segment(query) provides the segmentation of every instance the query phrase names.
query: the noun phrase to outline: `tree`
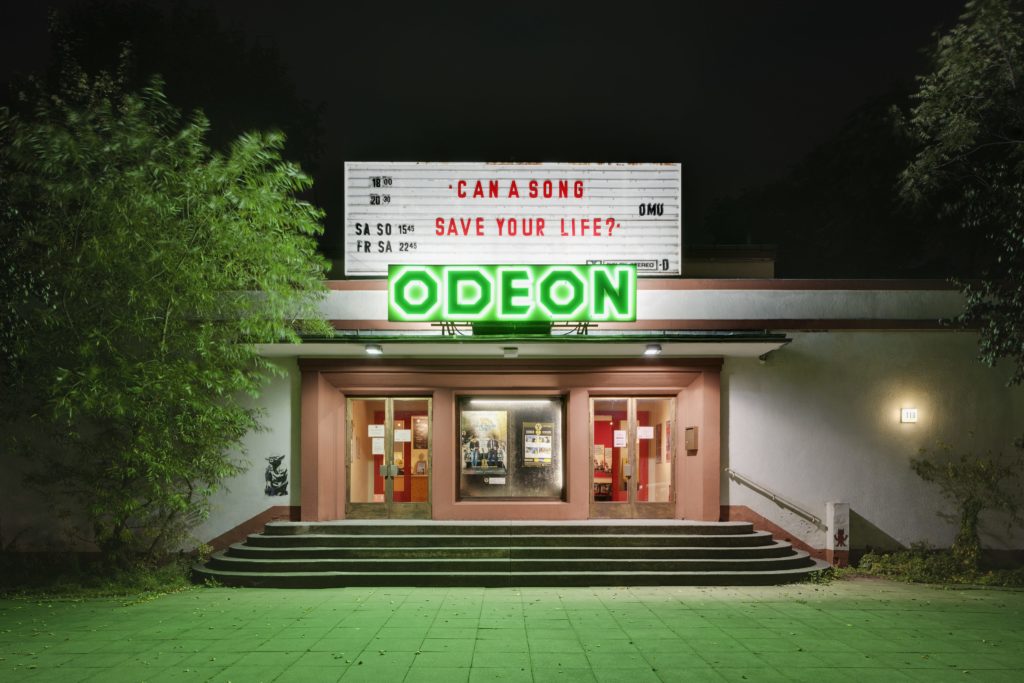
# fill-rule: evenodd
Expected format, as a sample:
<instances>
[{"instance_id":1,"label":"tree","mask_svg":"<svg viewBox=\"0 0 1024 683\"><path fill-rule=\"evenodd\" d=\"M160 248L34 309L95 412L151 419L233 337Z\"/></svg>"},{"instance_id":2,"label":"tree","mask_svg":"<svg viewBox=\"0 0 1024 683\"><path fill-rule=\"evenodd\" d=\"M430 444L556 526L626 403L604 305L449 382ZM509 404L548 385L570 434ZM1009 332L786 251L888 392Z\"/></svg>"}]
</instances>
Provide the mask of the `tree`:
<instances>
[{"instance_id":1,"label":"tree","mask_svg":"<svg viewBox=\"0 0 1024 683\"><path fill-rule=\"evenodd\" d=\"M984 236L992 254L978 281L959 281L967 302L960 322L980 328L980 356L989 366L1004 358L1014 364L1010 384L1024 382L1024 88L1024 25L1017 0L970 0L956 27L940 37L932 51L933 71L922 77L905 125L919 147L915 157L902 173L899 187L903 196L944 216L953 217L966 231Z\"/></svg>"},{"instance_id":2,"label":"tree","mask_svg":"<svg viewBox=\"0 0 1024 683\"><path fill-rule=\"evenodd\" d=\"M325 265L315 250L322 212L295 196L311 185L311 179L280 156L285 139L278 132L240 135L224 153L211 152L205 142L210 127L200 112L185 122L166 99L158 81L138 91L125 91L117 79L106 75L92 78L72 69L57 92L26 95L18 113L0 109L0 310L5 318L0 343L5 451L26 451L34 462L33 481L70 497L88 517L94 542L110 557L121 561L175 547L190 524L205 514L210 493L244 464L229 455L248 431L259 428L259 412L245 406L240 396L256 394L274 367L257 353L254 342L298 341L301 325L322 331L316 312Z\"/></svg>"},{"instance_id":3,"label":"tree","mask_svg":"<svg viewBox=\"0 0 1024 683\"><path fill-rule=\"evenodd\" d=\"M1020 507L1021 475L1024 470L1024 461L1019 458L988 455L982 458L969 453L955 455L950 446L939 444L937 457L929 458L927 451L922 451L923 457L911 460L911 467L923 480L938 485L943 496L956 507L956 515L942 515L959 526L951 549L953 557L964 571L971 573L978 571L981 547L979 531L982 511L1006 513L1009 526L1019 521Z\"/></svg>"}]
</instances>

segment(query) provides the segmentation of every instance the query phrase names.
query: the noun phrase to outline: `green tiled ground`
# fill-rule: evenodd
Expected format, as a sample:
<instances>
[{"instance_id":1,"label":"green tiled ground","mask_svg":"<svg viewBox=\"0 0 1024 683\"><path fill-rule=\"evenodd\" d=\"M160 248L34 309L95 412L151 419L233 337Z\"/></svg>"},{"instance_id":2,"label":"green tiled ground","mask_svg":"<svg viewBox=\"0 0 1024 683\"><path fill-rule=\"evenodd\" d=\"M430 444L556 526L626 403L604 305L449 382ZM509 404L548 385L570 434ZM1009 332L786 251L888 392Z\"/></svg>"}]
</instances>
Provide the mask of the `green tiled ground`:
<instances>
[{"instance_id":1,"label":"green tiled ground","mask_svg":"<svg viewBox=\"0 0 1024 683\"><path fill-rule=\"evenodd\" d=\"M128 606L113 600L70 602L0 601L0 681L233 681L237 683L327 681L549 682L738 681L1024 681L1024 591L948 590L875 581L845 581L830 585L745 588L443 589L407 588L303 590L201 589Z\"/></svg>"}]
</instances>

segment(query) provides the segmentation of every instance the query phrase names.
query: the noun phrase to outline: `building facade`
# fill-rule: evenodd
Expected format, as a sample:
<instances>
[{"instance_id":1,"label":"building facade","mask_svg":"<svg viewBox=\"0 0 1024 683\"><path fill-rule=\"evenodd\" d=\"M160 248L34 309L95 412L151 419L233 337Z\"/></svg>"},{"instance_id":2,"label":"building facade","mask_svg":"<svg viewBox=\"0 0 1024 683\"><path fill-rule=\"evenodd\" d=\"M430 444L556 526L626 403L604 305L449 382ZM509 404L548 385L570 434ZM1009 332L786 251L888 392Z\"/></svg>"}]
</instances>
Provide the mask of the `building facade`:
<instances>
[{"instance_id":1,"label":"building facade","mask_svg":"<svg viewBox=\"0 0 1024 683\"><path fill-rule=\"evenodd\" d=\"M829 525L828 503L848 503L850 519L838 547L890 549L920 541L947 546L955 530L936 514L945 508L937 490L910 471L909 460L941 443L978 454L1010 450L1024 423L1024 391L1005 386L1006 372L977 362L977 334L944 325L963 306L959 292L940 282L652 279L639 281L635 322L601 323L586 330L553 328L548 334L506 332L489 334L420 322L388 322L386 280L334 280L322 308L338 332L333 342L266 346L262 350L286 371L259 399L269 428L247 440L251 469L217 494L211 518L198 531L198 539L224 546L274 519L576 520L614 518L668 518L698 520L748 520L824 558L837 541ZM1020 541L1010 535L985 539L993 547L1020 548Z\"/></svg>"}]
</instances>

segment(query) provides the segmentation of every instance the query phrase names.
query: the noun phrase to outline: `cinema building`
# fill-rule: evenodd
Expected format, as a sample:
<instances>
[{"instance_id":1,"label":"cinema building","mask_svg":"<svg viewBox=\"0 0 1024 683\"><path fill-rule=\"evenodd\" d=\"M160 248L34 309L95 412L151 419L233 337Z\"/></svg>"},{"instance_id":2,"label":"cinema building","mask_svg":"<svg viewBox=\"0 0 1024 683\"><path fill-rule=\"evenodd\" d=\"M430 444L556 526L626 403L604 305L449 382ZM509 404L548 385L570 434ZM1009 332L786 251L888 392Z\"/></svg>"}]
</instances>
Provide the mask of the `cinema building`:
<instances>
[{"instance_id":1,"label":"cinema building","mask_svg":"<svg viewBox=\"0 0 1024 683\"><path fill-rule=\"evenodd\" d=\"M770 256L752 250L683 255L679 246L679 165L608 166L349 165L346 178L351 232L346 255L347 278L331 280L321 308L336 330L335 338L261 348L284 371L258 399L268 428L246 439L251 469L228 483L196 536L228 551L211 570L228 583L246 572L304 573L305 583L249 582L258 585L338 585L411 580L403 575L416 561L433 582L471 582L487 562L502 564L505 578L480 579L486 585L545 583L544 572L590 561L583 583L740 583L741 561L764 562L758 582L771 582L872 548L891 549L922 541L945 547L956 530L936 515L945 506L937 490L911 472L910 459L941 442L974 453L1008 451L1024 426L1024 391L1006 386L1007 371L977 362L977 333L942 323L962 311L963 297L947 283L933 281L775 279ZM512 240L490 230L511 206L534 217L546 211L546 235ZM612 235L555 238L569 214L587 216L589 229L616 224ZM465 566L435 550L413 553L417 528L447 549L473 547ZM349 550L359 533L391 549L364 562ZM525 210L506 195L512 178L525 198L534 179L539 198ZM543 197L546 176L567 179L568 197ZM593 204L580 212L571 188L577 178ZM986 537L994 548L1022 548L1019 537ZM451 194L454 208L429 201L430 192ZM377 210L402 214L389 222L374 218ZM495 176L501 198L486 197ZM269 550L279 559L258 567ZM478 180L484 196L472 203ZM618 211L612 224L600 216Z\"/></svg>"}]
</instances>

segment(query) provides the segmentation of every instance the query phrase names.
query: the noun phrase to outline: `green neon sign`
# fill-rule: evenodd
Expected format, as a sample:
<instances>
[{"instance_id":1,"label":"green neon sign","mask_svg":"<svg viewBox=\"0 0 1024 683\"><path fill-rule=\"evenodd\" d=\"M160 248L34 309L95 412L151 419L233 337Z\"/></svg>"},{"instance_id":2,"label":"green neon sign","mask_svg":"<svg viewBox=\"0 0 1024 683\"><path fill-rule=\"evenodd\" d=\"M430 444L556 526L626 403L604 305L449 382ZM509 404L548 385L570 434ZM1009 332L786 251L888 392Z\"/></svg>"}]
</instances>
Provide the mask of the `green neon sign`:
<instances>
[{"instance_id":1,"label":"green neon sign","mask_svg":"<svg viewBox=\"0 0 1024 683\"><path fill-rule=\"evenodd\" d=\"M632 265L494 265L474 266L390 265L388 279L388 320L402 322L631 322L636 320L636 267Z\"/></svg>"}]
</instances>

